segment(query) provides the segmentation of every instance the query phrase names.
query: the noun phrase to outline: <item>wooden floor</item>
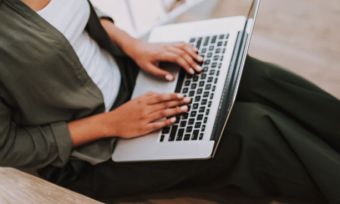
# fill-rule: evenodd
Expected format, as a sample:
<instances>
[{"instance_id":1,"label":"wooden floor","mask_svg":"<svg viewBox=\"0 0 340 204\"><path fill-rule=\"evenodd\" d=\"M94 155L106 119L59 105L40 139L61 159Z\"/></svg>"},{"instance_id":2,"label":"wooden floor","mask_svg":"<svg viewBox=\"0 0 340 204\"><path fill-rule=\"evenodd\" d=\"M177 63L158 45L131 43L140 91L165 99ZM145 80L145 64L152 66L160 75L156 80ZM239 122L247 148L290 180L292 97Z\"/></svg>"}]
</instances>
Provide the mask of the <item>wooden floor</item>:
<instances>
[{"instance_id":1,"label":"wooden floor","mask_svg":"<svg viewBox=\"0 0 340 204\"><path fill-rule=\"evenodd\" d=\"M101 204L96 201L79 194L72 192L68 190L47 182L41 179L22 172L11 168L0 168L0 203L3 204Z\"/></svg>"}]
</instances>

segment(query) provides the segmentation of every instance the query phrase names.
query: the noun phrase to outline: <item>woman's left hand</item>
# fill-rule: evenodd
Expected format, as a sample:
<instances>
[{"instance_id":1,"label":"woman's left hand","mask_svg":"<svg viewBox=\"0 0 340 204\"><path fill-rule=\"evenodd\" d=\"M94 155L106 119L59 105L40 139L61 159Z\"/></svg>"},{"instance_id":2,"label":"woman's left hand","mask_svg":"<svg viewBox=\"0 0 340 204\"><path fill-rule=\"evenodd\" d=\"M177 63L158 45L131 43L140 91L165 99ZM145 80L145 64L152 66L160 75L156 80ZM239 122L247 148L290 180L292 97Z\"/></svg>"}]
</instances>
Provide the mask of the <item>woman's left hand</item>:
<instances>
[{"instance_id":1,"label":"woman's left hand","mask_svg":"<svg viewBox=\"0 0 340 204\"><path fill-rule=\"evenodd\" d=\"M161 62L168 62L175 63L185 69L188 73L192 75L200 72L204 69L199 65L203 62L203 58L198 54L198 50L187 43L170 43L166 44L160 43L150 43L138 41L128 54L138 65L141 69L157 77L170 81L174 81L174 76L170 73L164 70L159 66Z\"/></svg>"}]
</instances>

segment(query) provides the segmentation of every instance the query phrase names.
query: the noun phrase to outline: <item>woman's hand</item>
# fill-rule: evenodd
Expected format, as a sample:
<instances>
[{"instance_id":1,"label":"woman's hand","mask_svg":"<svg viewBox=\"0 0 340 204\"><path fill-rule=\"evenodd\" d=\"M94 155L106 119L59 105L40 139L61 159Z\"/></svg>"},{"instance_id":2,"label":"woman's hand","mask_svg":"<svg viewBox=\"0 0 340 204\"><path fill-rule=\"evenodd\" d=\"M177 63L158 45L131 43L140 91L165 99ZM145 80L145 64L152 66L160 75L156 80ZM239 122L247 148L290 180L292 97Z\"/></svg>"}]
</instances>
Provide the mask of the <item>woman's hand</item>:
<instances>
[{"instance_id":1,"label":"woman's hand","mask_svg":"<svg viewBox=\"0 0 340 204\"><path fill-rule=\"evenodd\" d=\"M159 62L170 62L175 63L179 65L185 69L189 74L195 74L195 72L201 72L203 69L199 64L203 62L203 58L198 54L198 50L189 44L185 43L173 43L169 44L153 43L149 43L136 39L132 37L124 31L120 29L111 22L102 18L101 23L113 42L115 43L128 55L138 64L141 69L157 77L170 81L174 80L174 76L159 67Z\"/></svg>"},{"instance_id":2,"label":"woman's hand","mask_svg":"<svg viewBox=\"0 0 340 204\"><path fill-rule=\"evenodd\" d=\"M160 62L169 62L177 64L183 68L190 74L194 74L203 70L199 64L202 63L203 59L198 53L197 49L186 43L173 43L169 44L155 43L149 43L138 41L134 46L127 50L127 54L138 64L141 69L157 77L170 81L174 80L174 76L173 76L168 72L159 67Z\"/></svg>"},{"instance_id":3,"label":"woman's hand","mask_svg":"<svg viewBox=\"0 0 340 204\"><path fill-rule=\"evenodd\" d=\"M191 102L190 98L186 98L180 94L163 94L149 93L140 97L130 101L124 104L113 111L105 114L104 130L107 137L116 136L123 138L132 138L142 136L161 129L164 127L172 125L176 120L175 116L187 112L188 108L187 104Z\"/></svg>"}]
</instances>

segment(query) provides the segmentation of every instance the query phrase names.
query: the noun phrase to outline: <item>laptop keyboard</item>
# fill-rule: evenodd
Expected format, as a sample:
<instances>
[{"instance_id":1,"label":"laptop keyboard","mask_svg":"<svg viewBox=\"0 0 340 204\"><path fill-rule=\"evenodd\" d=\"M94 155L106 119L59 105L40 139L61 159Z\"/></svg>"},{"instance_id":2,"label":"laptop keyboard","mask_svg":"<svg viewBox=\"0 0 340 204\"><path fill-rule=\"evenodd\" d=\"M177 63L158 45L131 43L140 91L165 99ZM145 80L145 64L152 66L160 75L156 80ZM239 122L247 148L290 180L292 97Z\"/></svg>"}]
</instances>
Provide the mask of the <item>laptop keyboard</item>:
<instances>
[{"instance_id":1,"label":"laptop keyboard","mask_svg":"<svg viewBox=\"0 0 340 204\"><path fill-rule=\"evenodd\" d=\"M209 114L211 109L213 97L216 90L216 86L218 82L218 78L228 42L229 34L221 34L223 35L218 35L194 38L190 38L190 44L198 49L200 54L204 59L203 66L202 64L203 70L201 74L192 76L188 74L187 75L183 69L181 69L176 89L176 92L192 98L192 102L189 107L189 112L177 117L176 123L169 127L163 128L162 133L159 142L192 141L202 140L205 132Z\"/></svg>"}]
</instances>

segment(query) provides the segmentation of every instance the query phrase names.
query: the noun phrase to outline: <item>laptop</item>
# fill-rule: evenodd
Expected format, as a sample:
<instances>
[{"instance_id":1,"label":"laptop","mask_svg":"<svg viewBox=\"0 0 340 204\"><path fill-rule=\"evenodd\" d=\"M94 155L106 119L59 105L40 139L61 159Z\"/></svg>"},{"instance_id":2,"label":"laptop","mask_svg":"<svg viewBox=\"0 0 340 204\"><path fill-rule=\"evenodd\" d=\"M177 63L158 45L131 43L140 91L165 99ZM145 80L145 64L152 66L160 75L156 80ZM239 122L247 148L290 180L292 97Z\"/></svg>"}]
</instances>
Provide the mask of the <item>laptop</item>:
<instances>
[{"instance_id":1,"label":"laptop","mask_svg":"<svg viewBox=\"0 0 340 204\"><path fill-rule=\"evenodd\" d=\"M120 162L157 161L180 160L209 159L214 157L225 128L234 103L236 98L256 18L261 0L253 0L248 16L240 16L216 19L162 26L154 29L150 35L149 42L171 42L186 41L199 49L199 53L204 59L202 73L192 76L186 74L184 70L173 64L163 64L162 68L172 73L175 77L174 82L165 82L143 72L139 72L132 98L138 97L148 92L169 93L177 92L193 99L189 107L189 112L177 117L176 123L161 130L139 138L129 139L119 139L112 156L113 161Z\"/></svg>"}]
</instances>

